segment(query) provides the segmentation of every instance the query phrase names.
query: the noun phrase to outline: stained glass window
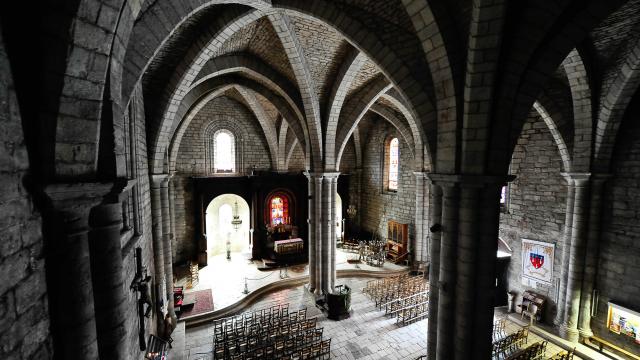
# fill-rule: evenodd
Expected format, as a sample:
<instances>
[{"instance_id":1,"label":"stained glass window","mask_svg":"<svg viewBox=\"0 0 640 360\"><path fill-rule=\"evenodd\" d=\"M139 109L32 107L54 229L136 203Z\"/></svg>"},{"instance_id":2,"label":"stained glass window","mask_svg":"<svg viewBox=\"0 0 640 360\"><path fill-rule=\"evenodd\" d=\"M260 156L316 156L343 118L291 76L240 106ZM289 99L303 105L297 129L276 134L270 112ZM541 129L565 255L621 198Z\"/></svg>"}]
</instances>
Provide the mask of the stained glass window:
<instances>
[{"instance_id":1,"label":"stained glass window","mask_svg":"<svg viewBox=\"0 0 640 360\"><path fill-rule=\"evenodd\" d=\"M287 197L275 196L271 199L270 206L270 215L271 225L274 226L280 224L289 224L288 207L288 202Z\"/></svg>"},{"instance_id":2,"label":"stained glass window","mask_svg":"<svg viewBox=\"0 0 640 360\"><path fill-rule=\"evenodd\" d=\"M388 190L398 190L399 159L399 143L398 138L392 138L389 144L389 157L388 180Z\"/></svg>"},{"instance_id":3,"label":"stained glass window","mask_svg":"<svg viewBox=\"0 0 640 360\"><path fill-rule=\"evenodd\" d=\"M215 172L235 172L235 140L233 134L227 130L218 130L214 136L214 166Z\"/></svg>"}]
</instances>

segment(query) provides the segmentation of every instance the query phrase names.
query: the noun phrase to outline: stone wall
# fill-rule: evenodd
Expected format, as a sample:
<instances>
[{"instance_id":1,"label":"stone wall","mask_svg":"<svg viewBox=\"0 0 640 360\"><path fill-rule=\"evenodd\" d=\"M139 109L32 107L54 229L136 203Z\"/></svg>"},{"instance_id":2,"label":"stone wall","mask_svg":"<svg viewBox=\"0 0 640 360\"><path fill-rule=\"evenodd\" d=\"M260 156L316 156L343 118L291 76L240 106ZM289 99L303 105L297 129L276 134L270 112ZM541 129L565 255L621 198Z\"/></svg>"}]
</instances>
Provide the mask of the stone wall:
<instances>
[{"instance_id":1,"label":"stone wall","mask_svg":"<svg viewBox=\"0 0 640 360\"><path fill-rule=\"evenodd\" d=\"M27 148L23 135L22 123L8 59L0 33L0 103L0 232L2 236L0 246L0 359L14 359L49 358L52 350L43 249L42 220L23 184L23 179L28 174L29 162Z\"/></svg>"},{"instance_id":2,"label":"stone wall","mask_svg":"<svg viewBox=\"0 0 640 360\"><path fill-rule=\"evenodd\" d=\"M141 95L143 91L136 91L130 102L135 102L135 113L136 139L138 170L137 174L141 216L142 221L141 228L142 233L138 237L134 237L124 244L122 252L123 259L125 292L127 296L127 301L125 307L127 311L126 324L128 345L126 354L132 359L142 357L138 340L138 334L139 324L137 310L137 294L128 288L135 276L136 269L135 254L135 248L139 246L142 250L143 266L146 266L148 274L154 274L152 230L152 217L150 183L148 166L147 149L145 125L144 100ZM145 327L146 331L145 339L148 339L149 333L155 333L154 326L156 322L154 310L152 319L146 319ZM156 297L152 295L153 300Z\"/></svg>"},{"instance_id":3,"label":"stone wall","mask_svg":"<svg viewBox=\"0 0 640 360\"><path fill-rule=\"evenodd\" d=\"M637 94L636 99L631 104L619 134L620 138L612 166L612 179L605 184L604 197L604 204L602 212L602 231L598 269L595 288L599 291L599 299L596 317L592 321L592 328L595 334L634 353L640 353L640 345L634 342L631 337L614 334L606 329L607 303L610 301L640 312L639 300L640 296L640 265L638 261L640 254L640 124L637 120L640 113Z\"/></svg>"},{"instance_id":4,"label":"stone wall","mask_svg":"<svg viewBox=\"0 0 640 360\"><path fill-rule=\"evenodd\" d=\"M413 240L415 232L415 176L413 172L413 156L408 145L404 141L393 126L378 118L369 131L364 145L363 158L363 168L361 178L361 201L360 218L362 230L369 232L377 232L381 239L387 239L387 222L391 220L409 224L409 238ZM383 161L385 140L391 136L399 138L400 142L399 184L396 192L388 191L383 183Z\"/></svg>"},{"instance_id":5,"label":"stone wall","mask_svg":"<svg viewBox=\"0 0 640 360\"><path fill-rule=\"evenodd\" d=\"M268 170L272 169L270 156L267 143L259 124L250 111L244 105L229 97L223 96L214 99L204 106L191 122L185 132L179 147L176 163L176 174L173 178L175 185L175 206L176 232L173 245L174 257L174 264L181 264L190 259L195 253L196 242L194 238L195 234L193 191L193 185L189 177L207 175L205 152L205 140L203 136L205 128L212 123L221 128L226 128L236 133L236 151L244 153L244 161L237 160L236 168L250 169L253 165L258 170ZM243 139L244 151L241 145L237 140L239 136Z\"/></svg>"},{"instance_id":6,"label":"stone wall","mask_svg":"<svg viewBox=\"0 0 640 360\"><path fill-rule=\"evenodd\" d=\"M524 125L522 132L513 153L510 172L517 177L510 185L508 211L500 216L500 236L513 250L508 272L508 289L516 292L520 296L524 290L531 290L547 296L549 302L544 317L549 324L555 315L556 299L556 288L561 272L560 267L562 250L567 187L566 182L562 176L562 164L559 152L550 132L542 119L537 116L530 116ZM522 284L522 263L521 246L523 238L556 244L555 249L553 284L545 285L539 282L536 289Z\"/></svg>"}]
</instances>

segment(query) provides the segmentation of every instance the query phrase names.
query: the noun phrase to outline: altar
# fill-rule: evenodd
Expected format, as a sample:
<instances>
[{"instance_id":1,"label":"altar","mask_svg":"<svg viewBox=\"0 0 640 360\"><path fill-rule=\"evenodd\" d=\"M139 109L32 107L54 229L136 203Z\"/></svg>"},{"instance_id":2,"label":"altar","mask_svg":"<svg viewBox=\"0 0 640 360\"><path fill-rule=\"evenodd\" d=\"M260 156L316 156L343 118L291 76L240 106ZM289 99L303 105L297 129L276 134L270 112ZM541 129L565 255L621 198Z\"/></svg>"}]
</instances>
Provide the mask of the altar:
<instances>
[{"instance_id":1,"label":"altar","mask_svg":"<svg viewBox=\"0 0 640 360\"><path fill-rule=\"evenodd\" d=\"M292 239L278 240L274 242L274 252L280 255L289 254L295 254L303 252L304 248L304 241L300 238L294 238Z\"/></svg>"}]
</instances>

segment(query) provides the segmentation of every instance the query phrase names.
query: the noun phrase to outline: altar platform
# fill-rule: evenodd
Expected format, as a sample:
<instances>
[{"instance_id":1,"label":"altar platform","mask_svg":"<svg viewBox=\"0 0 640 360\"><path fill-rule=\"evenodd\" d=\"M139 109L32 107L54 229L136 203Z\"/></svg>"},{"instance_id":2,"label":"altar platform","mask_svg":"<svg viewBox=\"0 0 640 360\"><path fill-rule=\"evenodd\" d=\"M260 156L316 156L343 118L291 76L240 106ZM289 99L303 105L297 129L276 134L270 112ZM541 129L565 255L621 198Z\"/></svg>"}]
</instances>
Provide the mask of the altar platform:
<instances>
[{"instance_id":1,"label":"altar platform","mask_svg":"<svg viewBox=\"0 0 640 360\"><path fill-rule=\"evenodd\" d=\"M275 268L268 271L258 270L265 267L263 261L257 261L249 262L249 253L231 253L231 260L227 260L225 254L210 257L207 266L200 269L198 284L187 290L187 276L179 277L176 286L185 286L185 293L207 290L211 290L213 301L213 307L212 311L190 317L187 322L198 322L205 319L219 317L226 313L238 311L256 301L268 293L288 287L299 286L308 282L308 264L295 265L285 268ZM341 284L340 277L383 277L408 271L408 267L387 262L381 267L370 266L364 263L350 264L347 260L358 258L356 254L337 249L336 254L337 285ZM244 294L246 277L248 294Z\"/></svg>"}]
</instances>

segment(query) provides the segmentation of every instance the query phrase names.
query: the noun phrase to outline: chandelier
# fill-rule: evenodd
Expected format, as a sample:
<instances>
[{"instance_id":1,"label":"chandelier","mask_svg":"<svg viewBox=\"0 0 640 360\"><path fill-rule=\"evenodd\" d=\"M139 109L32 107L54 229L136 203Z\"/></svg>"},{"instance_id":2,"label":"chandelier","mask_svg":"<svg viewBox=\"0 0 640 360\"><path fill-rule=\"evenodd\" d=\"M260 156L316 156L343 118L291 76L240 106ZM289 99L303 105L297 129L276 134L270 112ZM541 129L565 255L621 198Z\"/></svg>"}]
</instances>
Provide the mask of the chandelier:
<instances>
[{"instance_id":1,"label":"chandelier","mask_svg":"<svg viewBox=\"0 0 640 360\"><path fill-rule=\"evenodd\" d=\"M357 211L355 207L355 205L351 204L346 211L350 219L351 219L355 218Z\"/></svg>"},{"instance_id":2,"label":"chandelier","mask_svg":"<svg viewBox=\"0 0 640 360\"><path fill-rule=\"evenodd\" d=\"M238 207L237 200L234 205L233 214L233 218L231 222L234 230L237 231L242 223L242 219L241 221L239 214L238 216Z\"/></svg>"}]
</instances>

